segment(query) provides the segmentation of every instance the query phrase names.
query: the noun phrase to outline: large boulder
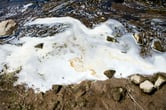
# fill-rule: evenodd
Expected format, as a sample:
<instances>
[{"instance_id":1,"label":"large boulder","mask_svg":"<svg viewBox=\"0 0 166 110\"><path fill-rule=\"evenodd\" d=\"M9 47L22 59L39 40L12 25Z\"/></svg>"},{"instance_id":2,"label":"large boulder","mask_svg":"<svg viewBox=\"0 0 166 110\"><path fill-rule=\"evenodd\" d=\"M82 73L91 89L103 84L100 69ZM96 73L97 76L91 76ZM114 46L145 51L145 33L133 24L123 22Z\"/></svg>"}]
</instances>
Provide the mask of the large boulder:
<instances>
[{"instance_id":1,"label":"large boulder","mask_svg":"<svg viewBox=\"0 0 166 110\"><path fill-rule=\"evenodd\" d=\"M17 27L17 23L13 20L9 19L11 20L7 20L0 22L0 37L7 36L14 34L15 31Z\"/></svg>"}]
</instances>

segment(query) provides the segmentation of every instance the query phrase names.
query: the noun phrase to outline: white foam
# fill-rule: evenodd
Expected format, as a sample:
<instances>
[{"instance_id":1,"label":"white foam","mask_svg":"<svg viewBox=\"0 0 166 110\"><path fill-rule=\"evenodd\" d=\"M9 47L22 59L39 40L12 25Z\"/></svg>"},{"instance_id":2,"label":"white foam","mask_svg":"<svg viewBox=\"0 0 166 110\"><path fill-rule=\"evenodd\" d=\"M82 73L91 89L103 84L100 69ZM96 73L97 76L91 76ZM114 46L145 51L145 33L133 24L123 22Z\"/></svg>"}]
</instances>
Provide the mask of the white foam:
<instances>
[{"instance_id":1,"label":"white foam","mask_svg":"<svg viewBox=\"0 0 166 110\"><path fill-rule=\"evenodd\" d=\"M49 36L44 38L38 38L31 36L26 36L20 39L19 43L23 43L23 45L19 46L7 44L0 46L0 61L1 69L3 64L7 64L9 67L8 71L15 71L18 67L22 67L21 71L18 75L19 78L16 84L26 83L28 87L31 87L37 90L45 92L47 90L51 89L53 84L67 84L78 83L84 80L104 80L108 78L102 73L108 69L112 69L116 70L115 77L126 77L134 73L151 74L158 72L166 72L166 54L155 54L151 57L144 59L139 56L139 46L135 44L132 34L125 33L125 29L122 24L117 21L113 20L109 20L103 23L98 25L93 29L88 28L79 21L73 18L69 17L63 17L59 18L41 18L31 22L24 25L35 25L39 24L48 25L54 25L58 23L69 24L71 28L67 28L64 32L57 34L53 36ZM118 39L120 43L114 43L106 41L106 36L113 36L114 31L114 27L120 29L124 35ZM34 47L39 43L43 43L44 45L42 49Z\"/></svg>"},{"instance_id":2,"label":"white foam","mask_svg":"<svg viewBox=\"0 0 166 110\"><path fill-rule=\"evenodd\" d=\"M21 12L25 12L28 8L29 7L33 5L33 3L29 3L25 5L24 5L21 11Z\"/></svg>"}]
</instances>

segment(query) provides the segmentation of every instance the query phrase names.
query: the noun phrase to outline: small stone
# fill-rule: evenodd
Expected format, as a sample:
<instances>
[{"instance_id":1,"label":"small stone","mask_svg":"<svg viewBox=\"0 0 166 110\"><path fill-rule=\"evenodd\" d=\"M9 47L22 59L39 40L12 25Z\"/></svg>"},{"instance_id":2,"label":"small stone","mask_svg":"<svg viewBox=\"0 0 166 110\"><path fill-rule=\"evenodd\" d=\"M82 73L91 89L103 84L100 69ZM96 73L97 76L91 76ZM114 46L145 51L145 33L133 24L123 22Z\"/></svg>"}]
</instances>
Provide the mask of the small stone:
<instances>
[{"instance_id":1,"label":"small stone","mask_svg":"<svg viewBox=\"0 0 166 110\"><path fill-rule=\"evenodd\" d=\"M106 18L105 17L101 17L102 20L106 20Z\"/></svg>"},{"instance_id":2,"label":"small stone","mask_svg":"<svg viewBox=\"0 0 166 110\"><path fill-rule=\"evenodd\" d=\"M44 43L40 43L38 44L33 47L38 48L42 49L44 45Z\"/></svg>"},{"instance_id":3,"label":"small stone","mask_svg":"<svg viewBox=\"0 0 166 110\"><path fill-rule=\"evenodd\" d=\"M143 76L135 74L136 75L132 75L130 78L131 81L135 84L141 84L139 83L143 82L144 79Z\"/></svg>"},{"instance_id":4,"label":"small stone","mask_svg":"<svg viewBox=\"0 0 166 110\"><path fill-rule=\"evenodd\" d=\"M105 72L104 70L104 75L106 75L109 79L112 78L116 71L114 70L106 70Z\"/></svg>"},{"instance_id":5,"label":"small stone","mask_svg":"<svg viewBox=\"0 0 166 110\"><path fill-rule=\"evenodd\" d=\"M12 35L16 29L17 25L17 23L13 20L9 19L11 20L7 20L0 22L0 36L3 36L1 37L5 36Z\"/></svg>"},{"instance_id":6,"label":"small stone","mask_svg":"<svg viewBox=\"0 0 166 110\"><path fill-rule=\"evenodd\" d=\"M161 41L157 39L154 39L151 46L153 49L153 50L161 52L164 52L164 50L161 44Z\"/></svg>"},{"instance_id":7,"label":"small stone","mask_svg":"<svg viewBox=\"0 0 166 110\"><path fill-rule=\"evenodd\" d=\"M142 91L146 93L150 93L154 90L154 86L153 83L148 80L146 80L140 84L140 89L144 90Z\"/></svg>"},{"instance_id":8,"label":"small stone","mask_svg":"<svg viewBox=\"0 0 166 110\"><path fill-rule=\"evenodd\" d=\"M154 86L157 88L161 87L160 86L166 82L166 78L160 75L159 75L156 81L155 82Z\"/></svg>"},{"instance_id":9,"label":"small stone","mask_svg":"<svg viewBox=\"0 0 166 110\"><path fill-rule=\"evenodd\" d=\"M144 33L134 33L133 36L136 43L140 45L143 45L144 41L143 40Z\"/></svg>"},{"instance_id":10,"label":"small stone","mask_svg":"<svg viewBox=\"0 0 166 110\"><path fill-rule=\"evenodd\" d=\"M108 35L106 40L110 42L119 42L114 38L109 36Z\"/></svg>"}]
</instances>

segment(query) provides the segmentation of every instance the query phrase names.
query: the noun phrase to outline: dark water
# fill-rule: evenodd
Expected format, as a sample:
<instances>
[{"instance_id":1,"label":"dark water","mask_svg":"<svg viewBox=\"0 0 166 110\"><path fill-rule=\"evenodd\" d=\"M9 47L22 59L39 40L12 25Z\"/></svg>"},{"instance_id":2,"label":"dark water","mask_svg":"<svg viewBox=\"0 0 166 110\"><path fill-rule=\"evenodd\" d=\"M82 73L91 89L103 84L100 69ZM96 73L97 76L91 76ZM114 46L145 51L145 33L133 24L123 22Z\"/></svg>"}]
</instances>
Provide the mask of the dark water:
<instances>
[{"instance_id":1,"label":"dark water","mask_svg":"<svg viewBox=\"0 0 166 110\"><path fill-rule=\"evenodd\" d=\"M41 1L42 2L41 0L0 0L0 6L1 10L3 8L8 8L10 6L15 6L13 5L20 6L27 3L37 2Z\"/></svg>"},{"instance_id":2,"label":"dark water","mask_svg":"<svg viewBox=\"0 0 166 110\"><path fill-rule=\"evenodd\" d=\"M38 12L40 9L42 5L43 4L47 2L49 0L0 0L0 21L7 19L20 19L20 16L24 16L25 14L26 13L22 11L24 10L26 4L32 3L33 4L28 7L29 12L31 11L33 14L35 10L38 14Z\"/></svg>"},{"instance_id":3,"label":"dark water","mask_svg":"<svg viewBox=\"0 0 166 110\"><path fill-rule=\"evenodd\" d=\"M142 0L140 0L136 2L131 2L131 0L75 0L0 0L0 21L2 21L8 19L13 19L19 24L18 29L19 37L25 36L23 35L27 33L27 34L31 33L33 37L35 34L36 36L37 37L42 36L43 38L43 33L47 32L51 34L54 34L60 30L54 29L58 27L44 28L32 27L24 27L23 25L28 21L30 21L36 18L51 17L55 17L70 16L80 20L84 24L89 27L92 27L99 23L106 21L108 19L115 19L121 22L125 26L128 31L134 33L136 29L138 32L148 33L146 36L150 39L148 44L149 48L146 49L150 48L151 39L149 38L155 38L160 39L166 50L166 15L165 0L155 0L159 2L155 2L151 3L150 1L152 0L146 0L150 2L146 3L143 1L144 2L138 2ZM24 11L23 12L25 5L29 4L29 3L33 4L31 5ZM148 46L143 46L146 47Z\"/></svg>"},{"instance_id":4,"label":"dark water","mask_svg":"<svg viewBox=\"0 0 166 110\"><path fill-rule=\"evenodd\" d=\"M38 5L44 3L45 3L49 0L0 0L0 9L2 10L3 9L7 9L7 8L15 6L18 7L18 6L21 7L26 4L31 3L32 3L37 6Z\"/></svg>"}]
</instances>

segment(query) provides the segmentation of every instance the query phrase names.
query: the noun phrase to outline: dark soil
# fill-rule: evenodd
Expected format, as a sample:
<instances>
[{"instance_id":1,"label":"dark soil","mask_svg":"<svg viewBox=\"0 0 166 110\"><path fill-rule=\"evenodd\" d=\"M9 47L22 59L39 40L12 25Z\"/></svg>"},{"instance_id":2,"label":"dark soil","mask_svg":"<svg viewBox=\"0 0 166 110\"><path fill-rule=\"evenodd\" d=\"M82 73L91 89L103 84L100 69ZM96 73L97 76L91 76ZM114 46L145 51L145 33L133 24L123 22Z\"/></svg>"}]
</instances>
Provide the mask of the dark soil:
<instances>
[{"instance_id":1,"label":"dark soil","mask_svg":"<svg viewBox=\"0 0 166 110\"><path fill-rule=\"evenodd\" d=\"M25 89L25 86L21 85L15 86L13 86L13 83L17 78L10 76L1 75L0 88L0 110L166 110L166 85L164 85L157 90L150 94L146 94L141 91L138 86L134 84L130 81L127 79L119 78L121 79L114 78L104 81L85 81L79 84L73 85L64 86L60 85L54 85L51 90L50 90L45 93L36 93L31 89ZM152 79L154 77L148 76Z\"/></svg>"}]
</instances>

